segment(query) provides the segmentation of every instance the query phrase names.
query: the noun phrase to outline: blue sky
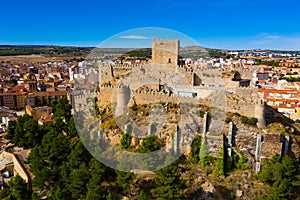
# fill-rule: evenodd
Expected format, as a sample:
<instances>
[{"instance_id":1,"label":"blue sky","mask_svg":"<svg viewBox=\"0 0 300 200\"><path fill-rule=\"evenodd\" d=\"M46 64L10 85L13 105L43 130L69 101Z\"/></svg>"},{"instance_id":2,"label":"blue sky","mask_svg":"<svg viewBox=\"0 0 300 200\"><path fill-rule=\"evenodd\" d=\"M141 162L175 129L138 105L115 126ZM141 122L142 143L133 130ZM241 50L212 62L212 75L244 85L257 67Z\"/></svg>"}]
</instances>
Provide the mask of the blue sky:
<instances>
[{"instance_id":1,"label":"blue sky","mask_svg":"<svg viewBox=\"0 0 300 200\"><path fill-rule=\"evenodd\" d=\"M300 50L300 16L299 12L300 2L296 0L281 1L277 0L242 0L234 1L216 0L212 1L206 0L182 0L178 1L168 0L138 1L134 0L120 1L113 0L109 1L93 0L78 1L60 0L45 1L37 0L25 0L13 1L1 1L0 6L0 44L41 44L87 46L95 46L112 36L131 29L145 27L163 27L184 33L206 47L229 49L271 49ZM142 40L141 38L127 37L127 40ZM139 36L138 32L134 35Z\"/></svg>"}]
</instances>

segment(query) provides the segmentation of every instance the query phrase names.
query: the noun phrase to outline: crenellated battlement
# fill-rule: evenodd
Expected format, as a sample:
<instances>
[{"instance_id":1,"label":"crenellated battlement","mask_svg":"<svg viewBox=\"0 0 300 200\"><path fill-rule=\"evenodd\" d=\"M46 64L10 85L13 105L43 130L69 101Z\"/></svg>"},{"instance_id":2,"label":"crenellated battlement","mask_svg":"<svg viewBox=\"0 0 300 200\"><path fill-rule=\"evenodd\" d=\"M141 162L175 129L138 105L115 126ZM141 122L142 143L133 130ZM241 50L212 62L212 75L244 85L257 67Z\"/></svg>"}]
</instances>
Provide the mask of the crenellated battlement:
<instances>
[{"instance_id":1,"label":"crenellated battlement","mask_svg":"<svg viewBox=\"0 0 300 200\"><path fill-rule=\"evenodd\" d=\"M102 88L114 89L115 87L115 86L108 84L104 84L100 86L100 90Z\"/></svg>"},{"instance_id":2,"label":"crenellated battlement","mask_svg":"<svg viewBox=\"0 0 300 200\"><path fill-rule=\"evenodd\" d=\"M99 67L104 68L109 68L111 67L115 69L126 69L139 68L147 66L149 66L149 64L133 64L135 65L127 64L99 64Z\"/></svg>"},{"instance_id":3,"label":"crenellated battlement","mask_svg":"<svg viewBox=\"0 0 300 200\"><path fill-rule=\"evenodd\" d=\"M183 66L177 65L176 70L179 71L187 73L191 75L193 74L194 70L186 67L187 66Z\"/></svg>"},{"instance_id":4,"label":"crenellated battlement","mask_svg":"<svg viewBox=\"0 0 300 200\"><path fill-rule=\"evenodd\" d=\"M239 90L244 91L253 91L258 92L258 88L256 87L235 87Z\"/></svg>"},{"instance_id":5,"label":"crenellated battlement","mask_svg":"<svg viewBox=\"0 0 300 200\"><path fill-rule=\"evenodd\" d=\"M176 102L180 99L184 100L184 98L189 99L189 97L183 97L179 96L180 93L185 92L193 94L198 100L210 98L211 95L222 90L229 94L233 95L226 100L226 110L232 112L238 112L242 115L259 118L259 126L264 126L264 116L260 114L264 112L264 107L258 106L256 100L258 97L258 88L250 87L238 87L239 84L233 84L221 78L222 71L215 69L198 69L200 68L191 69L186 66L177 66L176 69L171 69L178 74L184 75L186 79L188 79L187 83L180 82L176 83L162 82L159 78L155 78L155 74L144 79L144 74L138 75L134 74L135 76L126 75L121 76L125 71L129 71L137 67L141 68L143 67L151 69L151 63L135 65L122 64L108 65L101 65L101 73L103 77L100 88L101 92L116 93L116 95L123 93L125 90L129 92L131 97L138 103L146 104L148 103L171 102ZM114 75L118 78L122 78L123 82L120 84L114 85ZM166 86L166 89L162 90L162 86ZM124 98L128 102L128 97ZM195 79L195 73L197 77Z\"/></svg>"},{"instance_id":6,"label":"crenellated battlement","mask_svg":"<svg viewBox=\"0 0 300 200\"><path fill-rule=\"evenodd\" d=\"M258 90L257 88L245 87L227 87L224 85L217 84L215 85L212 84L208 86L197 86L177 85L168 85L168 87L172 88L176 91L180 90L185 91L193 91L195 92L203 90L207 92L208 91L212 92L218 90L224 90L227 92L232 93L238 96L239 97L244 97L242 98L250 101L248 103L254 102L257 96L257 92ZM141 86L146 85L152 83L158 83L159 79L137 79L128 84L120 84L113 86L115 85L105 84L101 85L100 88L107 89L126 88L130 88L130 86L135 85L135 91ZM146 94L152 95L154 91L155 93L154 89L152 92ZM157 91L156 89L157 93L159 93L158 89ZM140 93L142 92L138 92L136 93Z\"/></svg>"},{"instance_id":7,"label":"crenellated battlement","mask_svg":"<svg viewBox=\"0 0 300 200\"><path fill-rule=\"evenodd\" d=\"M114 87L117 89L130 89L129 85L128 85L121 83L119 84L118 84Z\"/></svg>"}]
</instances>

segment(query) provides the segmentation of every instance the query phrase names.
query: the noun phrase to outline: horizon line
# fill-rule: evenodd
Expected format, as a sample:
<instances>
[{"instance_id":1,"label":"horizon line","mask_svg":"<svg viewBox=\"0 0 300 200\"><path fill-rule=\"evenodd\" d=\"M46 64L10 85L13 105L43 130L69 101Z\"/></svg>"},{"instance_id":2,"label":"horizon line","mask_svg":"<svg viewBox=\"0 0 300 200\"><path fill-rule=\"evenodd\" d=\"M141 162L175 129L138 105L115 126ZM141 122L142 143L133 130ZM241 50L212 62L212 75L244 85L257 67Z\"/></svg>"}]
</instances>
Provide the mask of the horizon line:
<instances>
[{"instance_id":1,"label":"horizon line","mask_svg":"<svg viewBox=\"0 0 300 200\"><path fill-rule=\"evenodd\" d=\"M66 45L60 44L0 44L0 47L14 47L12 46L19 47L24 47L28 46L39 47L62 47L81 48L100 48L95 46L76 45L71 45L65 44ZM254 49L231 49L219 48L207 47L199 46L205 49L209 49L225 51L277 51L296 52L300 52L300 50L273 49L259 49L261 48ZM150 47L142 47L136 48L138 47L113 47L109 48L106 47L101 49L143 49L152 48ZM192 46L179 47L181 48L192 47L196 45L190 45Z\"/></svg>"}]
</instances>

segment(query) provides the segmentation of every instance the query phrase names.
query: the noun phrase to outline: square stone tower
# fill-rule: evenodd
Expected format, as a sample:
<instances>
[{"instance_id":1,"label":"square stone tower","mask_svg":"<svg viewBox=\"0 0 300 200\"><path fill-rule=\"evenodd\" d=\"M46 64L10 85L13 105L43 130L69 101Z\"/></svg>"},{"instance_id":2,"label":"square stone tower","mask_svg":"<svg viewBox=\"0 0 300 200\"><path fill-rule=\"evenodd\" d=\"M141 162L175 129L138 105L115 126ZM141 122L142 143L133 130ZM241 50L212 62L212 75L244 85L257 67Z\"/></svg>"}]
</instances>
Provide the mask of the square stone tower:
<instances>
[{"instance_id":1,"label":"square stone tower","mask_svg":"<svg viewBox=\"0 0 300 200\"><path fill-rule=\"evenodd\" d=\"M152 42L152 63L155 64L164 64L170 66L175 67L178 65L179 53L180 42L178 39L174 40L170 40L154 39Z\"/></svg>"}]
</instances>

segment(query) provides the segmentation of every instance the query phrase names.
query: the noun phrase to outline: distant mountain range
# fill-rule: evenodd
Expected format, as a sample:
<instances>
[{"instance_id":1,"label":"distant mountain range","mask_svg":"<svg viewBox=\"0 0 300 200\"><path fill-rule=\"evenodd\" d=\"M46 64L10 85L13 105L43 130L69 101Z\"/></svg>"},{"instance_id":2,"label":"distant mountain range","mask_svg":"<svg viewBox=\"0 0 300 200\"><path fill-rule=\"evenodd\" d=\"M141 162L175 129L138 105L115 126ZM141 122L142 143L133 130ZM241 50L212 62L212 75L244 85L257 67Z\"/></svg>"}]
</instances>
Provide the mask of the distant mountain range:
<instances>
[{"instance_id":1,"label":"distant mountain range","mask_svg":"<svg viewBox=\"0 0 300 200\"><path fill-rule=\"evenodd\" d=\"M106 54L125 54L134 50L137 50L137 48L101 48L98 50L93 47L81 47L71 46L39 45L0 45L0 56L4 56L27 55L33 55L33 54L37 55L54 56L60 55L81 56L85 56L91 53L97 53L101 52L101 54L105 53ZM262 50L258 49L254 50L231 50L206 48L198 46L190 46L186 47L180 47L180 55L183 55L185 57L193 57L204 54L211 51L220 51L224 52L233 51L243 51L248 52L253 51L260 52L264 51L264 52L268 51L276 53L300 53L299 51L292 51L270 50ZM151 48L143 48L142 50L151 51Z\"/></svg>"}]
</instances>

